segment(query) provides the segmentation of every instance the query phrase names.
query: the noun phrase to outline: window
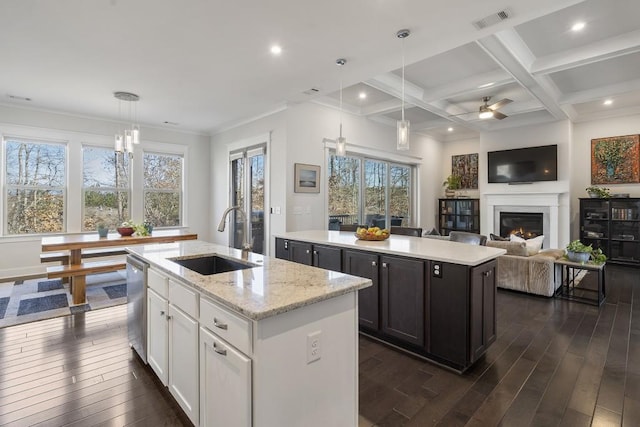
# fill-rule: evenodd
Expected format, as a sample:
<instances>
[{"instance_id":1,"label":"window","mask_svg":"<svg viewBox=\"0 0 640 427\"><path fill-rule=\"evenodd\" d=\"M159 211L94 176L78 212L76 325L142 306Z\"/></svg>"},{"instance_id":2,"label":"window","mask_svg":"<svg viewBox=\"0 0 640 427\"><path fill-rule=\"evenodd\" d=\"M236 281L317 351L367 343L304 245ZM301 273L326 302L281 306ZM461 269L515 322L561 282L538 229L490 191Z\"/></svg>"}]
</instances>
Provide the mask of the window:
<instances>
[{"instance_id":1,"label":"window","mask_svg":"<svg viewBox=\"0 0 640 427\"><path fill-rule=\"evenodd\" d=\"M12 138L5 138L4 142L5 152L5 181L6 185L5 210L5 234L14 235L57 232L65 231L66 161L66 145L59 143Z\"/></svg>"},{"instance_id":2,"label":"window","mask_svg":"<svg viewBox=\"0 0 640 427\"><path fill-rule=\"evenodd\" d=\"M149 222L156 227L181 226L182 222L183 166L183 157L180 155L145 153L143 161L144 177L144 220Z\"/></svg>"},{"instance_id":3,"label":"window","mask_svg":"<svg viewBox=\"0 0 640 427\"><path fill-rule=\"evenodd\" d=\"M385 228L388 224L392 226L411 226L412 204L412 181L414 174L414 166L355 156L342 157L331 154L329 158L328 177L329 229L339 229L339 224L363 224Z\"/></svg>"},{"instance_id":4,"label":"window","mask_svg":"<svg viewBox=\"0 0 640 427\"><path fill-rule=\"evenodd\" d=\"M130 218L129 206L130 192L129 178L130 174L128 155L116 154L112 148L83 146L83 197L84 203L82 231L95 230L98 224L103 224L113 230L124 221Z\"/></svg>"}]
</instances>

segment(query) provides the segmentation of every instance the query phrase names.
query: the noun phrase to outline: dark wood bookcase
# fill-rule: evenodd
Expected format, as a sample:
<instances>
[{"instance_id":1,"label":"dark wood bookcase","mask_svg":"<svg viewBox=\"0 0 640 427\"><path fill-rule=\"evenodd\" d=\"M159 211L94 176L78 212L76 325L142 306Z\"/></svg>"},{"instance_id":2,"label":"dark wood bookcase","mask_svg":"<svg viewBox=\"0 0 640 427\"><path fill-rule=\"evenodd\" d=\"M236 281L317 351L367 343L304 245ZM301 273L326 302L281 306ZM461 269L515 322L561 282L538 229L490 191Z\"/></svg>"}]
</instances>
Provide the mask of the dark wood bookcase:
<instances>
[{"instance_id":1,"label":"dark wood bookcase","mask_svg":"<svg viewBox=\"0 0 640 427\"><path fill-rule=\"evenodd\" d=\"M480 233L480 214L479 199L463 198L448 198L444 199L439 199L439 232L443 235L449 235L450 231L463 231L475 233Z\"/></svg>"}]
</instances>

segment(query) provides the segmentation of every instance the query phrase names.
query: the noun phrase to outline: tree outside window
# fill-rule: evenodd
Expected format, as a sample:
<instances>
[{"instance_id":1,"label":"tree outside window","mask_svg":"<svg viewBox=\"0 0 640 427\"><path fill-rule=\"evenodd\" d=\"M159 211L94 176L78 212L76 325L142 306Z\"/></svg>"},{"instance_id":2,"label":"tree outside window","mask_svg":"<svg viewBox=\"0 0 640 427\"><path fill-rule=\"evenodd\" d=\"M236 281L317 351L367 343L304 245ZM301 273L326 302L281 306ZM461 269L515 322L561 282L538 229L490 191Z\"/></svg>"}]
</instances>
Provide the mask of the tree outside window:
<instances>
[{"instance_id":1,"label":"tree outside window","mask_svg":"<svg viewBox=\"0 0 640 427\"><path fill-rule=\"evenodd\" d=\"M111 148L84 146L83 151L83 181L84 201L83 222L82 227L83 231L96 230L97 226L101 224L113 230L130 217L129 207L130 189L130 173L128 156L117 153Z\"/></svg>"},{"instance_id":2,"label":"tree outside window","mask_svg":"<svg viewBox=\"0 0 640 427\"><path fill-rule=\"evenodd\" d=\"M15 138L5 138L5 159L6 205L5 234L14 235L59 232L64 231L65 216L66 148L64 144Z\"/></svg>"},{"instance_id":3,"label":"tree outside window","mask_svg":"<svg viewBox=\"0 0 640 427\"><path fill-rule=\"evenodd\" d=\"M182 208L183 166L183 156L175 155L145 153L143 161L144 175L144 220L151 223L155 227L182 226L181 215Z\"/></svg>"}]
</instances>

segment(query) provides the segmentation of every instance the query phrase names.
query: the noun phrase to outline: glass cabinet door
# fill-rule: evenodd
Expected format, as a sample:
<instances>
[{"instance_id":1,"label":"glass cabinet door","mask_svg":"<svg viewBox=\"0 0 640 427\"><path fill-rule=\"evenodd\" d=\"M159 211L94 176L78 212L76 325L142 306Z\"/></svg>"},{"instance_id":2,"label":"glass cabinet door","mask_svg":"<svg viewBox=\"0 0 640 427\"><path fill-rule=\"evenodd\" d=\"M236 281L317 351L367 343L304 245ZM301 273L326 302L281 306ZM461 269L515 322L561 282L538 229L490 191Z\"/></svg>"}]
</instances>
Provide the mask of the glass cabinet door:
<instances>
[{"instance_id":1,"label":"glass cabinet door","mask_svg":"<svg viewBox=\"0 0 640 427\"><path fill-rule=\"evenodd\" d=\"M640 262L640 201L611 200L611 205L610 254L607 255L613 260L629 262Z\"/></svg>"}]
</instances>

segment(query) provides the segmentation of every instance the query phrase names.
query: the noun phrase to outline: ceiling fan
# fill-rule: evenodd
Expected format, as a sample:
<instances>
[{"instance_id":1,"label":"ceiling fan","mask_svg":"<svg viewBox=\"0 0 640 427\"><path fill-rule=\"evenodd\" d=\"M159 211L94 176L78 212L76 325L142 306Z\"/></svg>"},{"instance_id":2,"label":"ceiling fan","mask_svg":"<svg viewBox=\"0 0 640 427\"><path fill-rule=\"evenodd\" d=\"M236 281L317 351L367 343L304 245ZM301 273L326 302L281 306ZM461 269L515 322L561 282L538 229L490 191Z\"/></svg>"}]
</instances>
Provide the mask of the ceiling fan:
<instances>
[{"instance_id":1,"label":"ceiling fan","mask_svg":"<svg viewBox=\"0 0 640 427\"><path fill-rule=\"evenodd\" d=\"M507 98L505 98L489 106L488 103L491 98L490 96L486 96L481 99L485 103L479 107L479 118L482 119L494 118L500 120L504 119L508 116L498 111L497 110L510 103L514 101Z\"/></svg>"}]
</instances>

